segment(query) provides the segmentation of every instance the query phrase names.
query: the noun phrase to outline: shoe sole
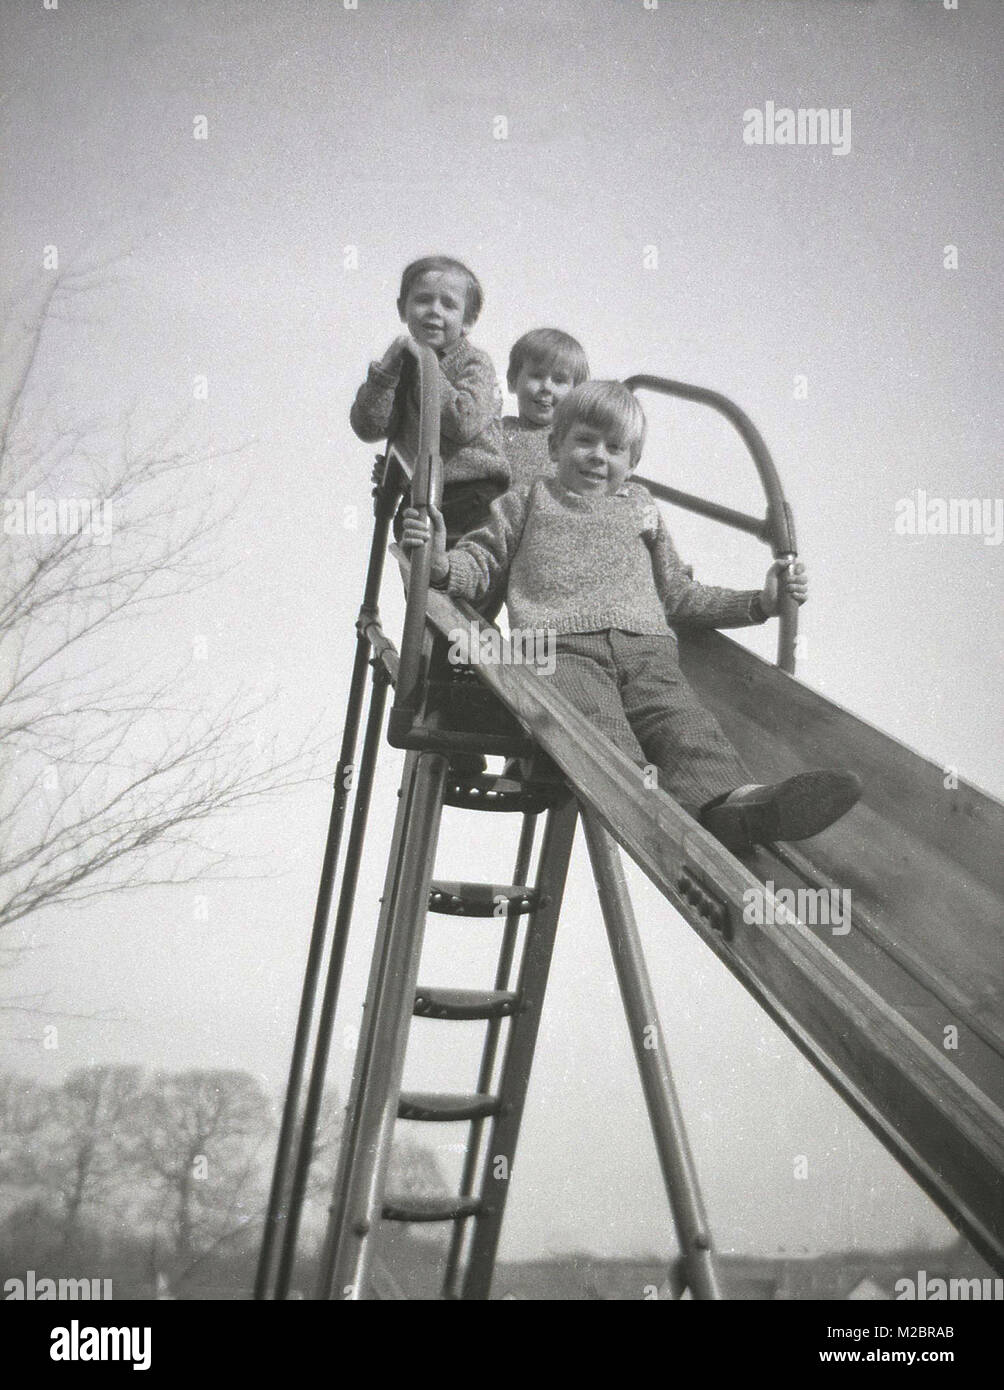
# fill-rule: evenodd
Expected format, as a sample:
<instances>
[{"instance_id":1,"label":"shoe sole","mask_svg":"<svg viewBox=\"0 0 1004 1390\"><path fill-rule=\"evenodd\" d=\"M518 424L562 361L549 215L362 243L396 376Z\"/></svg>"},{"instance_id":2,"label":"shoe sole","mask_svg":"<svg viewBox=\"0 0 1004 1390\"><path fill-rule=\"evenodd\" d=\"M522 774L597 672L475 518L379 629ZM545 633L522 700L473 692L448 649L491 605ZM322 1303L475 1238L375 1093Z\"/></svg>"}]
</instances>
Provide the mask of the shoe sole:
<instances>
[{"instance_id":1,"label":"shoe sole","mask_svg":"<svg viewBox=\"0 0 1004 1390\"><path fill-rule=\"evenodd\" d=\"M861 783L853 773L823 772L801 773L777 785L770 796L760 802L723 804L714 810L715 833L737 842L758 843L801 840L818 834L846 814L860 798Z\"/></svg>"}]
</instances>

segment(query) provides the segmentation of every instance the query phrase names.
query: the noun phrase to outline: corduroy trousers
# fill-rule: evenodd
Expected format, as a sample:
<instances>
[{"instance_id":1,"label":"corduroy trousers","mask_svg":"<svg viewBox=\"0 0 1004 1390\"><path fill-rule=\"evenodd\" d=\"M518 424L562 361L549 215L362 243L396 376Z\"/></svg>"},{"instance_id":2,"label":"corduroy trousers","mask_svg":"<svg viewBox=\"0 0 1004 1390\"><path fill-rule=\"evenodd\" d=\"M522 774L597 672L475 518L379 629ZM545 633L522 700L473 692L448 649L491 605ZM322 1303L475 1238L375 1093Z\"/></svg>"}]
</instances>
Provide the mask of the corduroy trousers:
<instances>
[{"instance_id":1,"label":"corduroy trousers","mask_svg":"<svg viewBox=\"0 0 1004 1390\"><path fill-rule=\"evenodd\" d=\"M693 814L713 798L754 780L712 715L699 702L681 672L673 637L644 635L609 629L597 632L557 636L554 672L546 678L624 753L640 766L655 766L659 785Z\"/></svg>"}]
</instances>

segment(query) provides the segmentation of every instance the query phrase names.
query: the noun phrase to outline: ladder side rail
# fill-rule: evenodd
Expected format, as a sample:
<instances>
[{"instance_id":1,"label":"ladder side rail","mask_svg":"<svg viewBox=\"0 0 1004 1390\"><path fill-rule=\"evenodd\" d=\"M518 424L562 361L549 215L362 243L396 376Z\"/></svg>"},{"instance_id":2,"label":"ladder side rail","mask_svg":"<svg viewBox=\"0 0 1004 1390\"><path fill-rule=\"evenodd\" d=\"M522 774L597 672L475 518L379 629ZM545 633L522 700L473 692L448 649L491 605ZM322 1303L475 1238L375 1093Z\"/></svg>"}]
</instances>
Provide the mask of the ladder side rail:
<instances>
[{"instance_id":1,"label":"ladder side rail","mask_svg":"<svg viewBox=\"0 0 1004 1390\"><path fill-rule=\"evenodd\" d=\"M339 894L325 984L319 1011L313 1058L300 1129L298 1149L288 1196L283 1240L276 1277L275 1298L284 1300L288 1295L294 1265L301 1218L324 1094L330 1048L351 924L363 845L366 831L376 764L384 721L388 681L383 668L374 661L372 690Z\"/></svg>"},{"instance_id":2,"label":"ladder side rail","mask_svg":"<svg viewBox=\"0 0 1004 1390\"><path fill-rule=\"evenodd\" d=\"M793 516L785 497L775 465L765 442L749 416L726 396L712 390L648 374L639 374L627 378L624 384L633 391L648 390L712 408L729 421L736 430L754 461L767 501L767 512L761 537L770 544L774 558L792 560L798 555ZM795 668L795 643L798 625L798 605L786 596L782 596L779 617L777 666L792 675ZM749 524L752 520L730 510L683 493L671 498L663 491L665 499L743 530L751 530Z\"/></svg>"},{"instance_id":3,"label":"ladder side rail","mask_svg":"<svg viewBox=\"0 0 1004 1390\"><path fill-rule=\"evenodd\" d=\"M386 925L375 951L364 1021L365 1039L361 1038L336 1187L332 1225L320 1275L319 1296L357 1301L366 1299L376 1231L382 1215L382 1195L397 1112L411 1014L416 985L442 807L446 760L438 754L409 754L408 767L409 794L401 798L398 817L404 828L391 870L394 886L381 916Z\"/></svg>"},{"instance_id":4,"label":"ladder side rail","mask_svg":"<svg viewBox=\"0 0 1004 1390\"><path fill-rule=\"evenodd\" d=\"M299 1105L316 995L324 956L344 819L352 788L349 772L354 764L371 643L367 623L376 616L391 519L395 508L399 487L397 467L388 466L375 498L375 517L360 617L356 630L356 643L340 751L335 773L333 797L288 1076L253 1295L258 1301L268 1297L276 1241L284 1220L284 1201L291 1155L296 1136Z\"/></svg>"},{"instance_id":5,"label":"ladder side rail","mask_svg":"<svg viewBox=\"0 0 1004 1390\"><path fill-rule=\"evenodd\" d=\"M383 474L374 496L374 525L361 608L356 627L356 646L339 759L336 769L334 791L291 1058L253 1295L256 1300L267 1299L278 1235L285 1219L284 1203L292 1151L296 1142L299 1105L316 996L323 962L343 825L353 780L349 775L354 763L365 681L365 668L371 654L374 628L379 631L379 596L391 524L404 479L411 480L416 466L399 441L388 439ZM411 347L418 375L421 407L419 444L425 451L425 487L437 501L440 489L438 460L439 405L438 394L432 399L435 386L434 353L415 344ZM399 671L399 658L385 638L378 653L386 669L388 648L393 657L395 684ZM411 664L416 665L421 653L420 644ZM407 372L401 389L409 389Z\"/></svg>"},{"instance_id":6,"label":"ladder side rail","mask_svg":"<svg viewBox=\"0 0 1004 1390\"><path fill-rule=\"evenodd\" d=\"M580 812L592 867L665 1186L690 1287L696 1299L717 1300L723 1297L712 1241L665 1044L663 1030L650 980L619 854L609 836L588 806L581 806Z\"/></svg>"},{"instance_id":7,"label":"ladder side rail","mask_svg":"<svg viewBox=\"0 0 1004 1390\"><path fill-rule=\"evenodd\" d=\"M380 904L380 910L355 1056L350 1093L346 1104L324 1240L315 1295L317 1299L328 1299L343 1210L346 1179L353 1159L360 1112L360 1101L372 1040L374 1005L385 966L389 927L400 887L401 869L401 848L406 832L414 788L417 754L408 754L405 760Z\"/></svg>"},{"instance_id":8,"label":"ladder side rail","mask_svg":"<svg viewBox=\"0 0 1004 1390\"><path fill-rule=\"evenodd\" d=\"M520 924L520 915L510 908L507 914L493 985L494 990L508 989ZM481 1095L490 1093L502 1027L502 1019L490 1019L487 1023L476 1089ZM481 1141L485 1125L484 1119L477 1119L471 1122L460 1182L460 1196L472 1196L477 1174ZM458 1277L466 1230L465 1223L456 1222L452 1231L443 1280L444 1296L455 1299L458 1291ZM536 813L524 814L513 875L513 883L527 883L537 820Z\"/></svg>"},{"instance_id":9,"label":"ladder side rail","mask_svg":"<svg viewBox=\"0 0 1004 1390\"><path fill-rule=\"evenodd\" d=\"M511 1021L498 1092L501 1108L493 1119L483 1159L479 1210L475 1217L461 1293L463 1300L483 1300L489 1297L508 1191L544 1001L545 991L579 810L571 794L549 811L541 849L538 879L539 905L529 919L517 990L521 1006Z\"/></svg>"}]
</instances>

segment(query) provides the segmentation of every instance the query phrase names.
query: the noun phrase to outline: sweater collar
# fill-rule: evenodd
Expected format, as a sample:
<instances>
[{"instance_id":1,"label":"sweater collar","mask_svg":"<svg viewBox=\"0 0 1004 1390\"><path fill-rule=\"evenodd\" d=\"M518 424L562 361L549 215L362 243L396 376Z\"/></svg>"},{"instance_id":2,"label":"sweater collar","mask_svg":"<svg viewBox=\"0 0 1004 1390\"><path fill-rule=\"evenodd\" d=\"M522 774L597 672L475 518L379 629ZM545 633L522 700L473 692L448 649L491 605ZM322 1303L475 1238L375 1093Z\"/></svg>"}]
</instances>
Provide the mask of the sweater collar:
<instances>
[{"instance_id":1,"label":"sweater collar","mask_svg":"<svg viewBox=\"0 0 1004 1390\"><path fill-rule=\"evenodd\" d=\"M465 352L469 345L469 341L465 334L443 354L439 359L440 365L444 366L454 360Z\"/></svg>"},{"instance_id":2,"label":"sweater collar","mask_svg":"<svg viewBox=\"0 0 1004 1390\"><path fill-rule=\"evenodd\" d=\"M551 426L546 424L542 425L536 425L525 421L518 416L503 416L502 424L513 431L537 435L550 433Z\"/></svg>"},{"instance_id":3,"label":"sweater collar","mask_svg":"<svg viewBox=\"0 0 1004 1390\"><path fill-rule=\"evenodd\" d=\"M569 489L559 482L556 476L552 475L547 480L547 484L555 498L563 504L584 509L594 510L605 502L610 501L628 499L630 495L627 480L615 494L604 494L597 496L584 496Z\"/></svg>"}]
</instances>

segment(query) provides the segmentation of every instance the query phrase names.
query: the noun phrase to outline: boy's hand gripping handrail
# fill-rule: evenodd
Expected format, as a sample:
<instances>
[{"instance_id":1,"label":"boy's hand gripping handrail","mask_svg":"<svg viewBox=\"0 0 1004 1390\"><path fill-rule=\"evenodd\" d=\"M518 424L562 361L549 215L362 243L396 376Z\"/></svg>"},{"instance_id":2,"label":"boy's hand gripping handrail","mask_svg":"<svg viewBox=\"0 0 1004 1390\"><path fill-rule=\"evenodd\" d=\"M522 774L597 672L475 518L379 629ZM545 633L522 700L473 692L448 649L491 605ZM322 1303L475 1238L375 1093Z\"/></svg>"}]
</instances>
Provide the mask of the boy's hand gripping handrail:
<instances>
[{"instance_id":1,"label":"boy's hand gripping handrail","mask_svg":"<svg viewBox=\"0 0 1004 1390\"><path fill-rule=\"evenodd\" d=\"M440 399L438 385L438 359L431 348L409 341L410 362L406 363L399 389L410 390L412 380L416 380L419 400L419 428L416 455L413 460L404 460L398 447L390 442L387 456L394 452L400 462L411 463L411 504L427 519L430 502L438 506L442 492L441 461L439 450L440 434ZM411 553L410 572L395 699L390 717L391 736L407 732L413 723L421 701L422 657L432 548L428 545Z\"/></svg>"},{"instance_id":2,"label":"boy's hand gripping handrail","mask_svg":"<svg viewBox=\"0 0 1004 1390\"><path fill-rule=\"evenodd\" d=\"M631 390L645 389L710 406L728 419L739 434L754 460L767 500L766 517L762 520L649 480L638 478L656 497L749 533L769 544L775 559L795 560L797 550L793 518L769 451L761 435L747 415L727 397L709 389L649 375L634 375L623 383ZM780 601L777 666L789 674L794 672L799 605L782 593Z\"/></svg>"}]
</instances>

